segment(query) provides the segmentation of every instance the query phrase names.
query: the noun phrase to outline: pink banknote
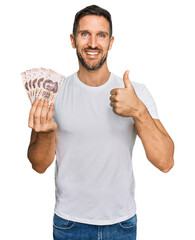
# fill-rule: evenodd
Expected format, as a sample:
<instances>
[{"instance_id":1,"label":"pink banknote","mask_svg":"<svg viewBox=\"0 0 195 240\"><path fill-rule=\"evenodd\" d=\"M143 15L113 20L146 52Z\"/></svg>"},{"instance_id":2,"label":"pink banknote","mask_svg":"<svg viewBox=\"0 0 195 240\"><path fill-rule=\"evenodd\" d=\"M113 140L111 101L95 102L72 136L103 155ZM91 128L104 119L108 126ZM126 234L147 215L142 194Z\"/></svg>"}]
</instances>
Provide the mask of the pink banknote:
<instances>
[{"instance_id":1,"label":"pink banknote","mask_svg":"<svg viewBox=\"0 0 195 240\"><path fill-rule=\"evenodd\" d=\"M36 98L42 99L41 98L50 100L49 101L49 106L51 102L54 102L56 96L59 91L60 87L62 83L65 78L65 76L58 73L50 69L40 68L33 68L21 73L22 80L26 91L31 102L32 104Z\"/></svg>"}]
</instances>

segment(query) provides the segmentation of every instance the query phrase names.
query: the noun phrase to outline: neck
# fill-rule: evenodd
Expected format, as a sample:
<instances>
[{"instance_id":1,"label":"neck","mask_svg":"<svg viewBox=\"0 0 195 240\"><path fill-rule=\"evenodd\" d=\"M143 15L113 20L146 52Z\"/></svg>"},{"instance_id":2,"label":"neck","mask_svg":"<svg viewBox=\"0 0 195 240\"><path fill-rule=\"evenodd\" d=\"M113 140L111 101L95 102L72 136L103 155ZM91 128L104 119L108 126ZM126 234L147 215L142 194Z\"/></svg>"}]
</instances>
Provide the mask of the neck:
<instances>
[{"instance_id":1,"label":"neck","mask_svg":"<svg viewBox=\"0 0 195 240\"><path fill-rule=\"evenodd\" d=\"M88 70L79 63L79 72L78 70L77 75L80 80L81 81L87 85L97 87L105 83L109 79L110 75L110 73L107 66L106 61L99 69L91 71Z\"/></svg>"}]
</instances>

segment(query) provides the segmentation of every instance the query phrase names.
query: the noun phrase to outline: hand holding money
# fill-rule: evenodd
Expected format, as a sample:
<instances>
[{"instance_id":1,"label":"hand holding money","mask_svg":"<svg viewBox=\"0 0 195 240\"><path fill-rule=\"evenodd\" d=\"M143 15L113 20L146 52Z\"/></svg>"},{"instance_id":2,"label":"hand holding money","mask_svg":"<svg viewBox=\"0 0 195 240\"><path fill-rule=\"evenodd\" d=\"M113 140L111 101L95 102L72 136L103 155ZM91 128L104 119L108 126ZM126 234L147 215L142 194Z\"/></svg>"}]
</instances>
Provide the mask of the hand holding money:
<instances>
[{"instance_id":1,"label":"hand holding money","mask_svg":"<svg viewBox=\"0 0 195 240\"><path fill-rule=\"evenodd\" d=\"M54 105L54 101L56 96L65 77L62 75L50 69L38 68L33 68L21 73L21 75L25 89L32 104L29 116L28 126L33 129L37 132L53 132L57 130L57 124L53 119Z\"/></svg>"},{"instance_id":2,"label":"hand holding money","mask_svg":"<svg viewBox=\"0 0 195 240\"><path fill-rule=\"evenodd\" d=\"M41 99L41 98L50 100L48 102L49 104L54 101L56 96L65 77L62 75L50 69L40 68L33 68L21 73L21 75L25 89L32 104L36 98Z\"/></svg>"},{"instance_id":3,"label":"hand holding money","mask_svg":"<svg viewBox=\"0 0 195 240\"><path fill-rule=\"evenodd\" d=\"M53 119L54 105L52 102L49 107L49 100L47 99L39 99L37 98L33 103L30 112L29 117L28 126L33 129L37 132L53 132L57 130L57 125L55 121Z\"/></svg>"}]
</instances>

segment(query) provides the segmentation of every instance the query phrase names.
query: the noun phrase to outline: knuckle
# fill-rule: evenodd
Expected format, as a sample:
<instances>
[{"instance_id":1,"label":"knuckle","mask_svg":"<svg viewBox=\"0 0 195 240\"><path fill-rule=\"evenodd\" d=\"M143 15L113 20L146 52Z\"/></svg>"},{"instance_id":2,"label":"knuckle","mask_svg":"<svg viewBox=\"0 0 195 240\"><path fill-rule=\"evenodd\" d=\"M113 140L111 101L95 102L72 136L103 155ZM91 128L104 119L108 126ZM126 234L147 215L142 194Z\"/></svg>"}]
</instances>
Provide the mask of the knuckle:
<instances>
[{"instance_id":1,"label":"knuckle","mask_svg":"<svg viewBox=\"0 0 195 240\"><path fill-rule=\"evenodd\" d=\"M120 113L120 108L119 107L115 105L115 111L116 113Z\"/></svg>"},{"instance_id":2,"label":"knuckle","mask_svg":"<svg viewBox=\"0 0 195 240\"><path fill-rule=\"evenodd\" d=\"M117 110L117 113L121 113L121 109L119 107Z\"/></svg>"},{"instance_id":3,"label":"knuckle","mask_svg":"<svg viewBox=\"0 0 195 240\"><path fill-rule=\"evenodd\" d=\"M40 116L40 119L43 120L47 117L46 116L43 112Z\"/></svg>"},{"instance_id":4,"label":"knuckle","mask_svg":"<svg viewBox=\"0 0 195 240\"><path fill-rule=\"evenodd\" d=\"M117 113L118 113L118 109L116 108L113 110Z\"/></svg>"},{"instance_id":5,"label":"knuckle","mask_svg":"<svg viewBox=\"0 0 195 240\"><path fill-rule=\"evenodd\" d=\"M119 103L116 102L115 105L116 109L117 108L119 107Z\"/></svg>"},{"instance_id":6,"label":"knuckle","mask_svg":"<svg viewBox=\"0 0 195 240\"><path fill-rule=\"evenodd\" d=\"M118 95L120 91L121 90L117 89L116 88L115 95Z\"/></svg>"},{"instance_id":7,"label":"knuckle","mask_svg":"<svg viewBox=\"0 0 195 240\"><path fill-rule=\"evenodd\" d=\"M34 114L35 119L36 118L39 118L40 116L40 112L38 111L37 110Z\"/></svg>"},{"instance_id":8,"label":"knuckle","mask_svg":"<svg viewBox=\"0 0 195 240\"><path fill-rule=\"evenodd\" d=\"M42 127L41 130L41 132L47 132L47 128L46 127Z\"/></svg>"},{"instance_id":9,"label":"knuckle","mask_svg":"<svg viewBox=\"0 0 195 240\"><path fill-rule=\"evenodd\" d=\"M40 115L36 114L35 113L34 118L35 120L39 120L40 119Z\"/></svg>"},{"instance_id":10,"label":"knuckle","mask_svg":"<svg viewBox=\"0 0 195 240\"><path fill-rule=\"evenodd\" d=\"M117 95L115 98L116 103L117 102L119 101L119 97Z\"/></svg>"}]
</instances>

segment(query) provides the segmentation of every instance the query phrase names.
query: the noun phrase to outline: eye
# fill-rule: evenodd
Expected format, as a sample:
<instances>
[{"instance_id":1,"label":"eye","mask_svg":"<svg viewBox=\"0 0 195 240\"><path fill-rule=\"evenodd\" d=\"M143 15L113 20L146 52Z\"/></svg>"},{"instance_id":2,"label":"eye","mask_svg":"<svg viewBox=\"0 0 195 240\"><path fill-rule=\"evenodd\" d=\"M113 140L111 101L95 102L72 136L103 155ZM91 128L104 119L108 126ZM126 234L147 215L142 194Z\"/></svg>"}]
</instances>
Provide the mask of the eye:
<instances>
[{"instance_id":1,"label":"eye","mask_svg":"<svg viewBox=\"0 0 195 240\"><path fill-rule=\"evenodd\" d=\"M100 33L99 36L100 38L104 38L105 36L105 34Z\"/></svg>"},{"instance_id":2,"label":"eye","mask_svg":"<svg viewBox=\"0 0 195 240\"><path fill-rule=\"evenodd\" d=\"M86 36L88 36L88 33L87 32L84 32L80 34L85 37Z\"/></svg>"}]
</instances>

